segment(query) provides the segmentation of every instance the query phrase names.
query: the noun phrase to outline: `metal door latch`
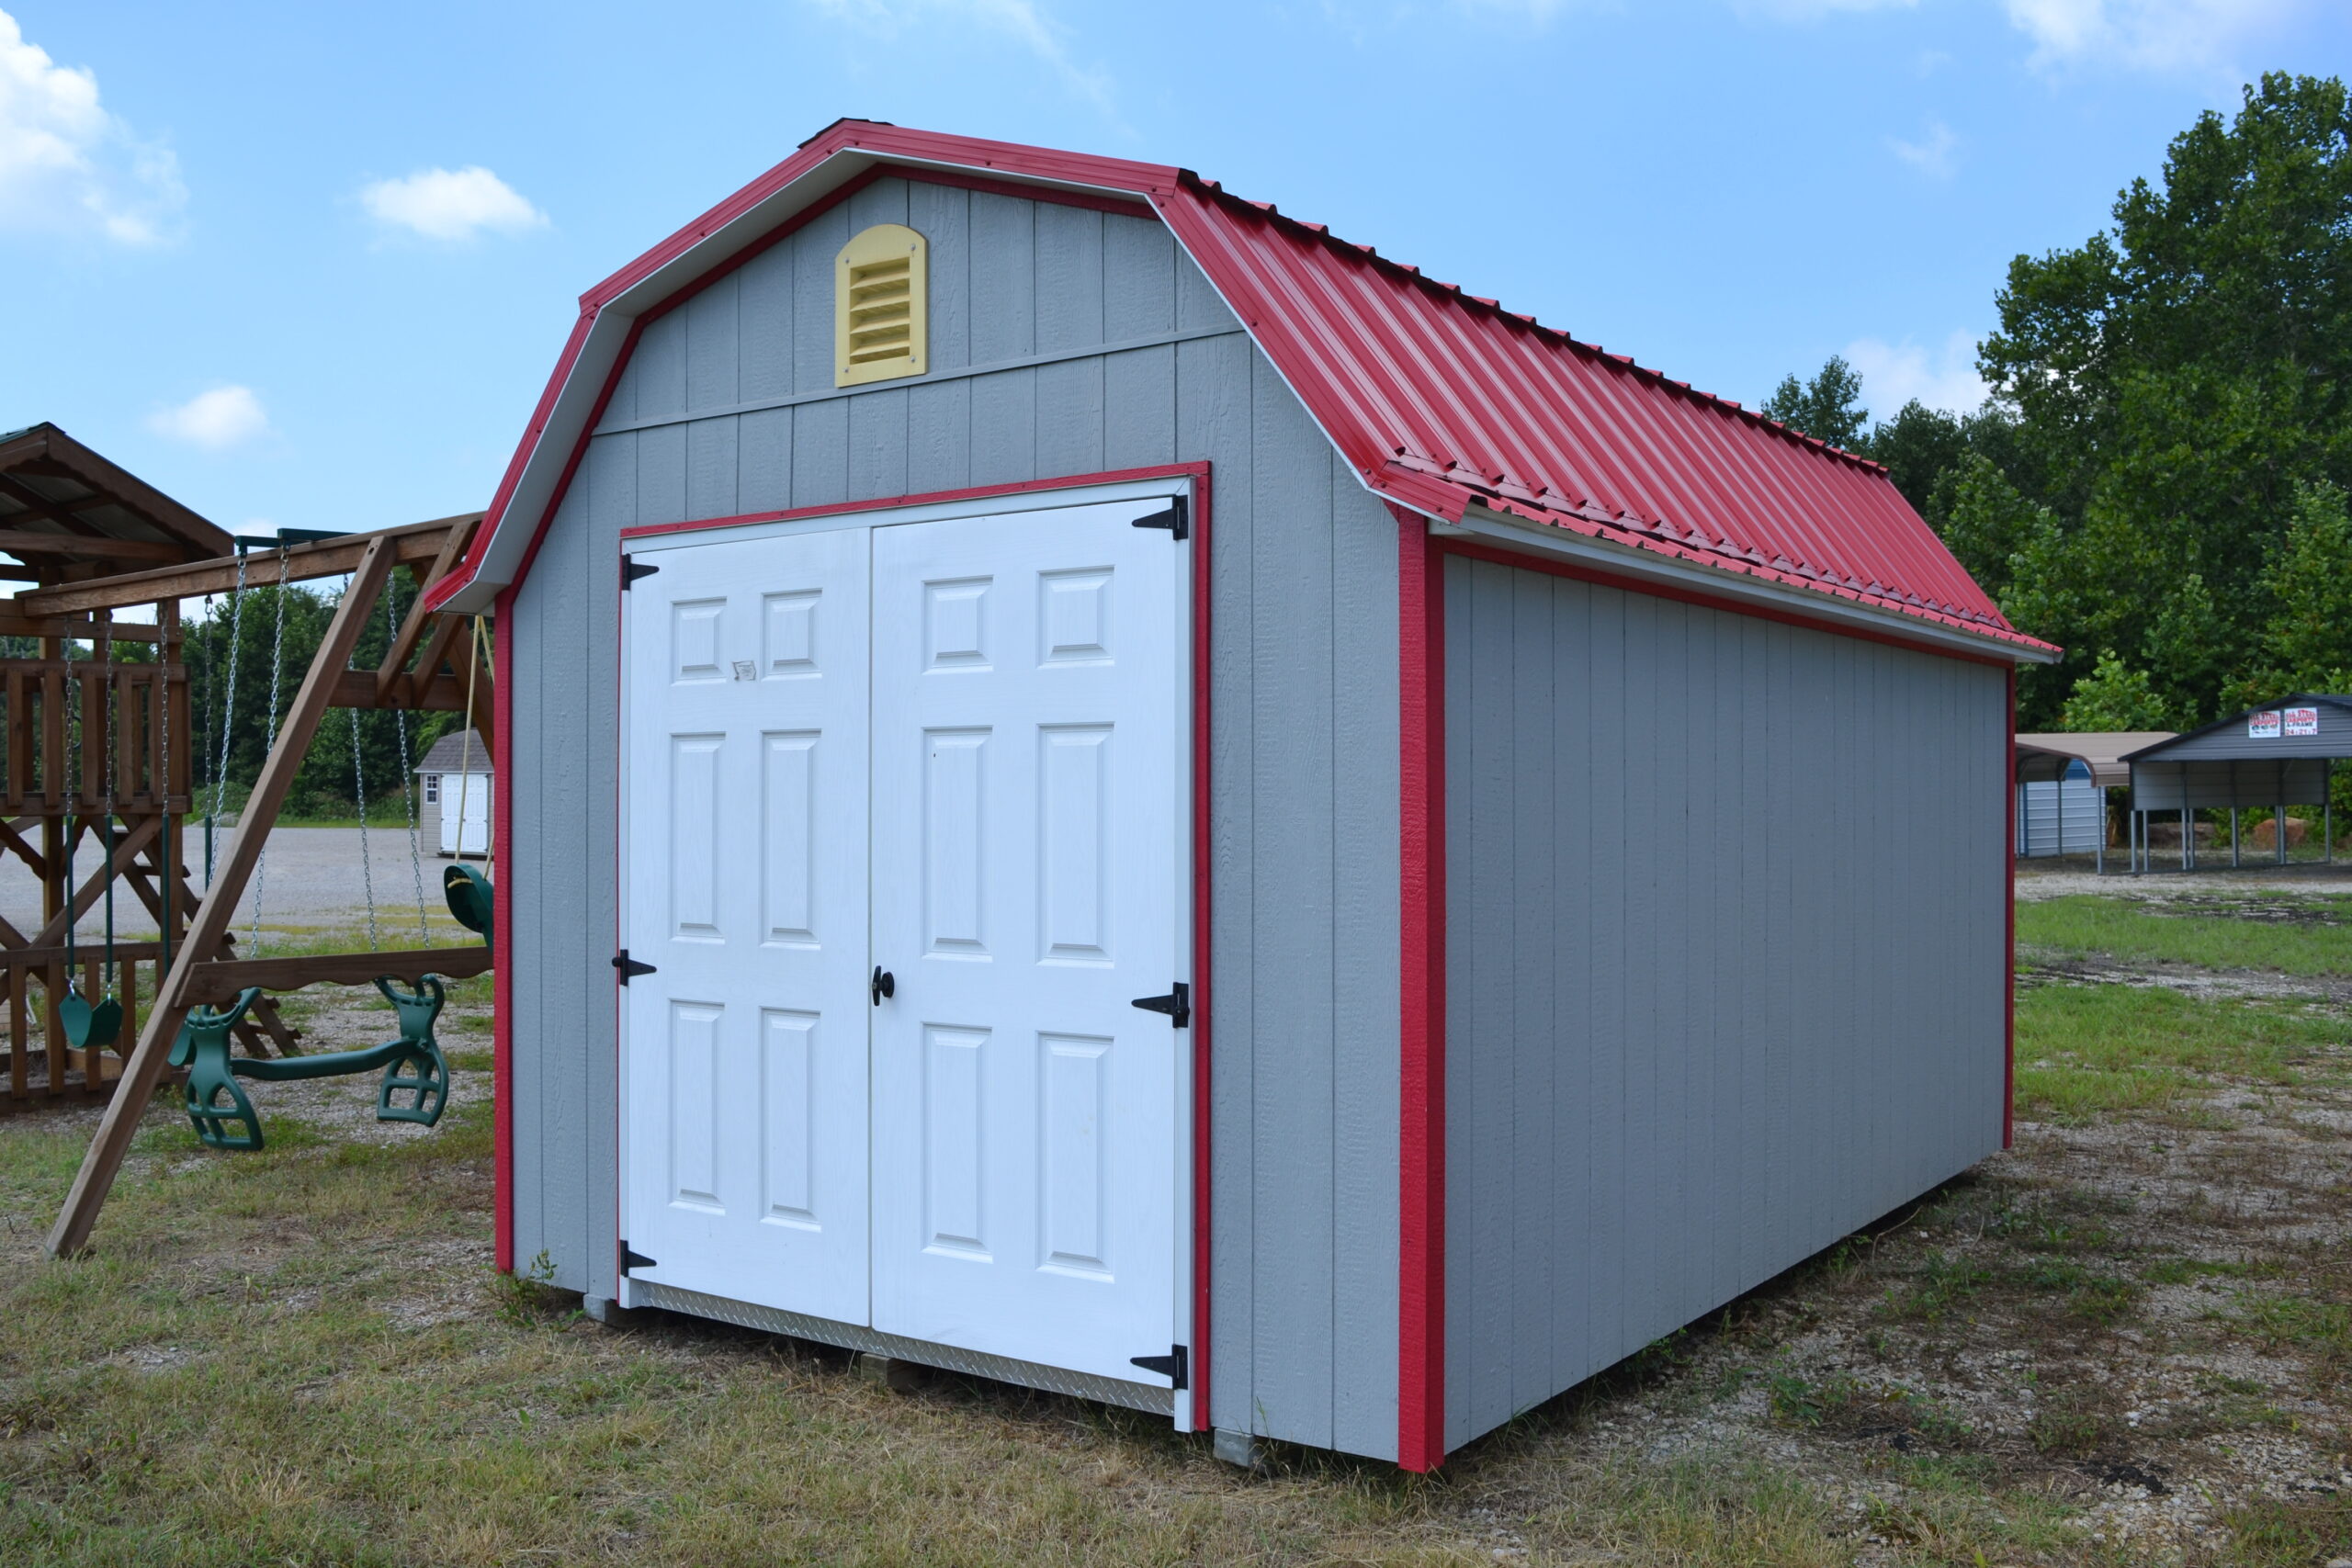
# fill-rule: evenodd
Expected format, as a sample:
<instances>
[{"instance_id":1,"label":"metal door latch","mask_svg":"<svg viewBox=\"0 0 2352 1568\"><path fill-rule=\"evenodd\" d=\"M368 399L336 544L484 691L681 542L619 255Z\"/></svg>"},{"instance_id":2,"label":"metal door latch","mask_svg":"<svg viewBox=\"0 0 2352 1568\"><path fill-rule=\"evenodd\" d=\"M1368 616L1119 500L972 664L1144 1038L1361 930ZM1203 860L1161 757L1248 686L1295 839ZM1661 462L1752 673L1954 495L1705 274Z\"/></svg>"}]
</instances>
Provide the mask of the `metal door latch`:
<instances>
[{"instance_id":1,"label":"metal door latch","mask_svg":"<svg viewBox=\"0 0 2352 1568\"><path fill-rule=\"evenodd\" d=\"M874 1006L878 1007L883 999L895 996L895 976L876 964L874 970L870 983L870 993Z\"/></svg>"}]
</instances>

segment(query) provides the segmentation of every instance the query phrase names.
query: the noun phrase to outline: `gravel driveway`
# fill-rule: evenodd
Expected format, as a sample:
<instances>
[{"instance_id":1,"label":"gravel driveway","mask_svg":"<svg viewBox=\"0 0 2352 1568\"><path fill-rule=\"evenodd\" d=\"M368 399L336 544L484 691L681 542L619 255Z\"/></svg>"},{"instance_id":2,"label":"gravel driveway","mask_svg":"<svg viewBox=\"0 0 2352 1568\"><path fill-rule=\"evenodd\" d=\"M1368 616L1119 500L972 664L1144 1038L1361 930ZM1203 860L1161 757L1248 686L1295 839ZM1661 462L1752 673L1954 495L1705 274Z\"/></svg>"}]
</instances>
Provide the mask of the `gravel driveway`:
<instances>
[{"instance_id":1,"label":"gravel driveway","mask_svg":"<svg viewBox=\"0 0 2352 1568\"><path fill-rule=\"evenodd\" d=\"M257 893L268 926L359 926L366 919L368 873L371 870L379 914L389 945L410 940L415 930L418 877L412 874L408 833L401 827L366 830L368 863L363 865L360 829L279 827L269 839L261 875L249 885L235 922L241 930L252 926ZM40 887L27 867L13 856L0 859L0 915L29 935L40 923ZM127 886L117 887L116 927L123 936L153 936L156 924ZM439 887L444 861L427 850L421 865L424 900L438 925L449 922ZM188 825L185 859L199 889L205 878L201 824ZM87 913L78 928L85 941L103 936L103 903ZM224 829L214 846L215 863L225 863L234 833ZM85 879L95 865L95 846L86 844L78 870Z\"/></svg>"}]
</instances>

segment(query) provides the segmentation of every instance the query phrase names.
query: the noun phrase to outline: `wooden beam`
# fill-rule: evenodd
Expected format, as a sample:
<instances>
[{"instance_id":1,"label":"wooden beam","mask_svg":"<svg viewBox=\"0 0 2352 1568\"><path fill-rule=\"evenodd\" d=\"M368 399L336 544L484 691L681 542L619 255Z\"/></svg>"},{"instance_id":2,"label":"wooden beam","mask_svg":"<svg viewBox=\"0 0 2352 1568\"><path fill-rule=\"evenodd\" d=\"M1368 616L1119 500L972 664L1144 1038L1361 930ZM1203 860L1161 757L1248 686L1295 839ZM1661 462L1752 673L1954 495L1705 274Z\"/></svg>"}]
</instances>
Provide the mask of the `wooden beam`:
<instances>
[{"instance_id":1,"label":"wooden beam","mask_svg":"<svg viewBox=\"0 0 2352 1568\"><path fill-rule=\"evenodd\" d=\"M0 491L34 514L57 523L85 536L103 536L103 530L97 525L74 514L81 507L107 504L107 497L96 493L85 498L62 501L44 496L11 474L0 473Z\"/></svg>"},{"instance_id":2,"label":"wooden beam","mask_svg":"<svg viewBox=\"0 0 2352 1568\"><path fill-rule=\"evenodd\" d=\"M67 615L231 592L239 581L237 557L228 557L22 592L14 598L18 614L39 616ZM424 563L437 558L447 529L476 523L481 513L468 514L293 547L283 551L284 581L293 582L350 573L377 541L387 541L394 554L390 564ZM245 566L244 583L247 588L275 585L280 579L281 551L254 551Z\"/></svg>"},{"instance_id":3,"label":"wooden beam","mask_svg":"<svg viewBox=\"0 0 2352 1568\"><path fill-rule=\"evenodd\" d=\"M451 528L431 566L418 577L418 593L390 645L377 675L378 701L381 705L435 617L425 608L424 592L456 564L474 529L469 526ZM419 668L417 677L428 681L437 672L438 660Z\"/></svg>"},{"instance_id":4,"label":"wooden beam","mask_svg":"<svg viewBox=\"0 0 2352 1568\"><path fill-rule=\"evenodd\" d=\"M37 946L62 942L68 925L77 922L101 897L108 871L103 855L97 869L80 889L68 889L67 908L52 918L32 940ZM127 876L141 852L157 839L164 818L153 814L127 834L113 857L113 872L116 876ZM69 836L74 831L69 822Z\"/></svg>"},{"instance_id":5,"label":"wooden beam","mask_svg":"<svg viewBox=\"0 0 2352 1568\"><path fill-rule=\"evenodd\" d=\"M82 1251L166 1064L168 1049L189 1009L182 995L195 969L210 955L230 925L266 840L328 706L336 678L347 665L401 548L392 534L370 536L351 566L353 576L248 799L230 853L172 962L45 1247L52 1257L70 1257Z\"/></svg>"},{"instance_id":6,"label":"wooden beam","mask_svg":"<svg viewBox=\"0 0 2352 1568\"><path fill-rule=\"evenodd\" d=\"M492 951L483 944L457 947L296 957L209 962L195 965L181 988L181 1000L191 1005L219 1005L232 1000L243 988L258 986L270 992L289 990L313 984L367 985L382 976L417 985L424 973L435 974L447 980L465 979L488 972L492 966Z\"/></svg>"},{"instance_id":7,"label":"wooden beam","mask_svg":"<svg viewBox=\"0 0 2352 1568\"><path fill-rule=\"evenodd\" d=\"M123 559L175 560L184 557L184 548L167 542L40 533L18 529L0 529L0 549L22 558L30 555L68 555L105 557Z\"/></svg>"},{"instance_id":8,"label":"wooden beam","mask_svg":"<svg viewBox=\"0 0 2352 1568\"><path fill-rule=\"evenodd\" d=\"M0 611L0 636L36 637L56 637L87 639L95 636L97 621L62 617L30 618ZM116 641L151 643L160 640L161 630L153 624L112 622L110 636Z\"/></svg>"},{"instance_id":9,"label":"wooden beam","mask_svg":"<svg viewBox=\"0 0 2352 1568\"><path fill-rule=\"evenodd\" d=\"M397 683L388 701L378 700L375 671L347 671L339 675L331 705L334 708L385 709L398 708L414 711L463 711L465 705L465 688L462 677L444 674L424 688L413 691L411 679L404 678Z\"/></svg>"}]
</instances>

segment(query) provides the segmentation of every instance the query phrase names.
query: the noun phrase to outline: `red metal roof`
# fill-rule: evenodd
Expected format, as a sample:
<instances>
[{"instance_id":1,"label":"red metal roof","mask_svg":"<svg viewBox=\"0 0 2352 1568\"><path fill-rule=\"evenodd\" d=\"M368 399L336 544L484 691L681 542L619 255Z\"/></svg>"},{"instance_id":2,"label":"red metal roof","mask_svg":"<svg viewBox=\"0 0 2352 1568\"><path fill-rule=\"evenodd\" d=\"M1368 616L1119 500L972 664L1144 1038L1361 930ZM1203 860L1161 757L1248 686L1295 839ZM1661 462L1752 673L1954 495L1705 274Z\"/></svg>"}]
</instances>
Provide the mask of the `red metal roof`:
<instances>
[{"instance_id":1,"label":"red metal roof","mask_svg":"<svg viewBox=\"0 0 2352 1568\"><path fill-rule=\"evenodd\" d=\"M464 566L435 596L445 602L488 560L520 481L536 463L564 467L591 423L571 373L598 318L649 285L693 264L698 247L714 245L711 268L742 252L741 228L789 222L783 199L803 180L834 189L849 173L820 182L809 178L839 160L954 168L979 175L1132 195L1155 208L1368 487L1408 507L1456 523L1472 503L1591 536L1881 607L2022 647L2049 648L2015 631L1877 466L1406 268L1178 169L843 120L834 123L781 164L582 296L581 320ZM560 493L548 494L529 526L542 528Z\"/></svg>"}]
</instances>

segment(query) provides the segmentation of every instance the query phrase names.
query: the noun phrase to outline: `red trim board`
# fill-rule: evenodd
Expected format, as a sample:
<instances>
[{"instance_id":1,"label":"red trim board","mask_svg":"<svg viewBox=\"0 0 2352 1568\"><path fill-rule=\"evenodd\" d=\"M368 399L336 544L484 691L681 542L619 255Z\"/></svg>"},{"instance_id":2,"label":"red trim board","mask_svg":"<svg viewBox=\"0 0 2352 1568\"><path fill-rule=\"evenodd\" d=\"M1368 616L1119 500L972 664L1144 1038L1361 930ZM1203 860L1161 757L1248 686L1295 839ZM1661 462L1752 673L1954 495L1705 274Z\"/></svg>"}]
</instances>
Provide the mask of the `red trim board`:
<instances>
[{"instance_id":1,"label":"red trim board","mask_svg":"<svg viewBox=\"0 0 2352 1568\"><path fill-rule=\"evenodd\" d=\"M1194 1430L1210 1427L1211 1246L1210 1239L1212 1095L1211 954L1212 913L1210 773L1211 765L1211 604L1208 555L1213 536L1211 465L1189 462L622 529L623 540L711 531L739 526L1026 494L1041 494L1140 480L1182 479L1190 480L1192 565L1192 1325L1188 1340L1190 1393ZM511 1172L502 1157L501 1192L511 1191ZM511 1238L503 1244L502 1268L511 1269ZM501 599L502 608L514 593L511 587ZM498 688L503 716L505 687ZM507 947L502 932L500 964ZM501 1093L506 1080L502 1059Z\"/></svg>"},{"instance_id":2,"label":"red trim board","mask_svg":"<svg viewBox=\"0 0 2352 1568\"><path fill-rule=\"evenodd\" d=\"M1400 818L1400 1191L1397 1463L1408 1472L1430 1471L1444 1460L1445 1320L1445 926L1443 560L1420 515L1392 505L1398 525Z\"/></svg>"},{"instance_id":3,"label":"red trim board","mask_svg":"<svg viewBox=\"0 0 2352 1568\"><path fill-rule=\"evenodd\" d=\"M1210 1395L1212 1144L1211 904L1211 663L1212 595L1210 591L1211 486L1209 464L1192 465L1192 740L1193 1004L1192 1008L1193 1314L1189 1371L1193 1430L1211 1427Z\"/></svg>"},{"instance_id":4,"label":"red trim board","mask_svg":"<svg viewBox=\"0 0 2352 1568\"><path fill-rule=\"evenodd\" d=\"M2016 856L2018 787L2017 784L2016 671L2012 665L2007 678L2007 761L2005 792L2007 799L2006 837L2002 847L2005 909L2004 1023L2005 1029L2004 1080L2002 1111L2002 1148L2013 1146L2014 1132L2016 1033ZM2103 796L2098 831L2106 831Z\"/></svg>"},{"instance_id":5,"label":"red trim board","mask_svg":"<svg viewBox=\"0 0 2352 1568\"><path fill-rule=\"evenodd\" d=\"M854 514L868 512L1025 494L1036 494L1136 481L1183 478L1193 479L1199 510L1205 512L1210 466L1204 461L1162 465L899 496L831 503L701 520L632 526L620 530L620 538L634 539L760 524ZM1198 588L1200 551L1196 547L1195 584Z\"/></svg>"},{"instance_id":6,"label":"red trim board","mask_svg":"<svg viewBox=\"0 0 2352 1568\"><path fill-rule=\"evenodd\" d=\"M512 1274L514 1265L514 1110L512 1027L514 987L512 926L512 880L500 866L499 887L493 891L493 1095L494 1266L499 1272ZM513 756L513 684L514 679L512 613L514 591L510 587L498 596L492 626L494 772L510 780L513 774L505 761ZM494 784L492 808L493 849L511 844L511 789Z\"/></svg>"}]
</instances>

